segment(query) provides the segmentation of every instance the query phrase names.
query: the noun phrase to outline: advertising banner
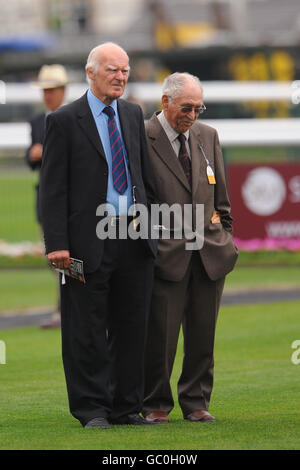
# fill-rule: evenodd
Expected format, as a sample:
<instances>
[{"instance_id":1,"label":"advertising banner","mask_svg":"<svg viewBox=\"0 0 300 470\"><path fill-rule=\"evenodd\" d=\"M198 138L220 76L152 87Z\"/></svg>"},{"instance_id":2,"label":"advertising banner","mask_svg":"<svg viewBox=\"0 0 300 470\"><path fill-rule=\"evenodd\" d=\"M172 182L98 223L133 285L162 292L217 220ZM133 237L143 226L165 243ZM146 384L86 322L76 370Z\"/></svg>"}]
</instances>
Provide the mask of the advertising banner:
<instances>
[{"instance_id":1,"label":"advertising banner","mask_svg":"<svg viewBox=\"0 0 300 470\"><path fill-rule=\"evenodd\" d=\"M234 219L234 233L238 246L243 243L250 248L263 242L265 247L274 248L300 249L300 163L282 163L278 164L232 164L227 167L228 184L232 209L232 215Z\"/></svg>"}]
</instances>

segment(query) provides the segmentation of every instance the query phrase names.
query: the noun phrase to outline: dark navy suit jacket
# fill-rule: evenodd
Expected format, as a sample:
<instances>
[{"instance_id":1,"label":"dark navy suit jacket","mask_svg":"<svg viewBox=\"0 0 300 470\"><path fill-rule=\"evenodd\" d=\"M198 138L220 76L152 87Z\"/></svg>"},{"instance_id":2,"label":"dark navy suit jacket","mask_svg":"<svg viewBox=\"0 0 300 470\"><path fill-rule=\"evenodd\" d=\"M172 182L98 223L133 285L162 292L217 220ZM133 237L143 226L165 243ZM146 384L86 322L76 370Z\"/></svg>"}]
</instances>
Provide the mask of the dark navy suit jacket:
<instances>
[{"instance_id":1,"label":"dark navy suit jacket","mask_svg":"<svg viewBox=\"0 0 300 470\"><path fill-rule=\"evenodd\" d=\"M40 202L46 249L46 253L59 250L69 250L72 257L83 259L86 272L96 271L100 265L103 252L104 241L97 237L96 227L101 218L95 214L99 205L106 203L108 176L108 165L98 131L85 94L74 102L61 107L47 117L40 181ZM132 185L136 187L136 203L148 208L154 201L154 192L152 171L146 142L143 113L137 104L118 99L118 112L128 159ZM157 241L146 237L143 241L150 257L156 256ZM149 213L146 213L145 225L148 235L151 230Z\"/></svg>"}]
</instances>

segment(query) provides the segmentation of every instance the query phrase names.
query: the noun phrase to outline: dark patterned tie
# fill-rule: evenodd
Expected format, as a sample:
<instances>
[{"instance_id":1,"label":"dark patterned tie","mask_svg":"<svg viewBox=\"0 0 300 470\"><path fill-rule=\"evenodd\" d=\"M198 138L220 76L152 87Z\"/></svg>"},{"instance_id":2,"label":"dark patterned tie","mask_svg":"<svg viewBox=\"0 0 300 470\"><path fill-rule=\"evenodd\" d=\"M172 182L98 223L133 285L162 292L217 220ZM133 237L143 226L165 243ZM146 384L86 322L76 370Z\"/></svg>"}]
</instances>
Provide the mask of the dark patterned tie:
<instances>
[{"instance_id":1,"label":"dark patterned tie","mask_svg":"<svg viewBox=\"0 0 300 470\"><path fill-rule=\"evenodd\" d=\"M180 148L178 157L190 185L191 187L192 183L192 172L191 163L186 147L185 143L186 139L184 135L179 133L178 138L180 142Z\"/></svg>"},{"instance_id":2,"label":"dark patterned tie","mask_svg":"<svg viewBox=\"0 0 300 470\"><path fill-rule=\"evenodd\" d=\"M114 117L115 113L112 107L108 106L103 109L103 111L108 117L108 128L110 143L112 159L112 171L113 185L116 190L121 194L125 192L127 188L127 180L125 163L124 158L125 156L120 134Z\"/></svg>"}]
</instances>

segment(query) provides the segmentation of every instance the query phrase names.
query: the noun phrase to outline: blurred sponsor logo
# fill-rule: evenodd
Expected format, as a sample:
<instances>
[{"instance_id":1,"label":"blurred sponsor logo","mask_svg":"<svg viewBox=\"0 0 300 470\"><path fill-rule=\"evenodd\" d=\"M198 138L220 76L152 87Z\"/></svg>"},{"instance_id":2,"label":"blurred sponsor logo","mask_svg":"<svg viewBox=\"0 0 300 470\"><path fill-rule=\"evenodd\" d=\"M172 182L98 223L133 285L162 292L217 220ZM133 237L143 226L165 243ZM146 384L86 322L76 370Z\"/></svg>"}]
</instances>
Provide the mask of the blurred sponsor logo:
<instances>
[{"instance_id":1,"label":"blurred sponsor logo","mask_svg":"<svg viewBox=\"0 0 300 470\"><path fill-rule=\"evenodd\" d=\"M285 182L279 172L272 168L265 167L261 167L253 170L249 173L245 182L242 188L242 194L245 204L249 210L256 214L263 216L271 215L280 209L286 197L286 191Z\"/></svg>"},{"instance_id":2,"label":"blurred sponsor logo","mask_svg":"<svg viewBox=\"0 0 300 470\"><path fill-rule=\"evenodd\" d=\"M300 222L296 220L294 221L278 221L274 222L274 221L266 224L266 229L268 237L275 238L299 238L300 236Z\"/></svg>"}]
</instances>

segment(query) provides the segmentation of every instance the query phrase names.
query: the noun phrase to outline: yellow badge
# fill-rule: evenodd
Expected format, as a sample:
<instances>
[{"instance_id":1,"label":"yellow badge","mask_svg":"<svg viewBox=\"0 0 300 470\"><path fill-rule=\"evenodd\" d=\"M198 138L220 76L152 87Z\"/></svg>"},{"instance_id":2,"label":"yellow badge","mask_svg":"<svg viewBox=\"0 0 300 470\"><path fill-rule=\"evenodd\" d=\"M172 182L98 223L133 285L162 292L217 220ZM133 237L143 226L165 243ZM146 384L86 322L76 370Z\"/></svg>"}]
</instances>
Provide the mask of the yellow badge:
<instances>
[{"instance_id":1,"label":"yellow badge","mask_svg":"<svg viewBox=\"0 0 300 470\"><path fill-rule=\"evenodd\" d=\"M215 176L213 171L210 165L207 165L207 175L209 184L216 184Z\"/></svg>"},{"instance_id":2,"label":"yellow badge","mask_svg":"<svg viewBox=\"0 0 300 470\"><path fill-rule=\"evenodd\" d=\"M221 223L221 220L219 212L215 210L213 213L213 214L211 218L211 222L212 224Z\"/></svg>"}]
</instances>

